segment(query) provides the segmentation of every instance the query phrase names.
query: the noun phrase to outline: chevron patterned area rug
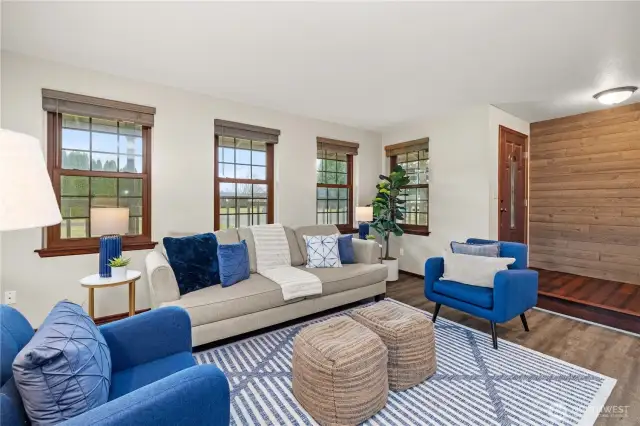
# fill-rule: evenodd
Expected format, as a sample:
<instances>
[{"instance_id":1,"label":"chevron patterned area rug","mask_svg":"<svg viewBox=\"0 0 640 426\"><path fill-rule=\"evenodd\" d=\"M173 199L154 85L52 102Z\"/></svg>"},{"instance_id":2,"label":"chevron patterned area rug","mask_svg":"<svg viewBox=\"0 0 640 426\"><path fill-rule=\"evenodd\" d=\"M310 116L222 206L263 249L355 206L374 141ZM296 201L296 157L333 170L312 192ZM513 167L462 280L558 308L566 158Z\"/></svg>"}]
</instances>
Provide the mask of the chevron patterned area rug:
<instances>
[{"instance_id":1,"label":"chevron patterned area rug","mask_svg":"<svg viewBox=\"0 0 640 426\"><path fill-rule=\"evenodd\" d=\"M593 425L616 383L613 379L506 341L501 340L497 351L492 349L491 336L439 317L436 324L437 374L421 384L403 392L389 392L387 406L364 424L369 425L468 425ZM215 364L226 373L231 389L231 422L235 425L316 425L314 421L297 402L291 391L291 363L293 337L306 325L339 315L349 315L347 310L342 312L194 354L195 362ZM412 307L430 317L430 313Z\"/></svg>"}]
</instances>

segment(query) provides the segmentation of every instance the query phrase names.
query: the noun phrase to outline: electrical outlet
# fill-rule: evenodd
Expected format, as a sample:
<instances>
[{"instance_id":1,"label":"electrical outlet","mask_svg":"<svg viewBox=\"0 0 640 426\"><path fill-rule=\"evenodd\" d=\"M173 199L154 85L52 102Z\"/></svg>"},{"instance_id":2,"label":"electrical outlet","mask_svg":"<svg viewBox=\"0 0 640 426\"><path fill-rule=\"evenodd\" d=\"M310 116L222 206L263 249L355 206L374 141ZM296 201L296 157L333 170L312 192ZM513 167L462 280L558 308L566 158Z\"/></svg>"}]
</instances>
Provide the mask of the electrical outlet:
<instances>
[{"instance_id":1,"label":"electrical outlet","mask_svg":"<svg viewBox=\"0 0 640 426\"><path fill-rule=\"evenodd\" d=\"M5 294L5 303L9 305L17 303L17 292L15 291L6 291Z\"/></svg>"},{"instance_id":2,"label":"electrical outlet","mask_svg":"<svg viewBox=\"0 0 640 426\"><path fill-rule=\"evenodd\" d=\"M404 249L402 248L400 248L399 252L401 257L402 256L404 255Z\"/></svg>"}]
</instances>

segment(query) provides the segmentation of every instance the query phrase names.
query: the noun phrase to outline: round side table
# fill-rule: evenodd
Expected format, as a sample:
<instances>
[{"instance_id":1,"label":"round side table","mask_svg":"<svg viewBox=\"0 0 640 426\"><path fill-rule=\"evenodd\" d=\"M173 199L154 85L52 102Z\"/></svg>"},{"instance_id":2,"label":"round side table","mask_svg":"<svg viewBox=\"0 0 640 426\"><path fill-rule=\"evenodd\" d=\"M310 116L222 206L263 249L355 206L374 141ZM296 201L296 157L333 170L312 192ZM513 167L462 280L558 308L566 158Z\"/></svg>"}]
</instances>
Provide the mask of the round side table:
<instances>
[{"instance_id":1,"label":"round side table","mask_svg":"<svg viewBox=\"0 0 640 426\"><path fill-rule=\"evenodd\" d=\"M126 279L103 278L96 274L84 278L80 280L81 286L89 289L89 296L88 313L91 318L95 320L94 313L94 290L98 288L114 287L127 284L129 285L129 316L133 316L135 313L135 283L141 276L141 271L129 270L127 272Z\"/></svg>"}]
</instances>

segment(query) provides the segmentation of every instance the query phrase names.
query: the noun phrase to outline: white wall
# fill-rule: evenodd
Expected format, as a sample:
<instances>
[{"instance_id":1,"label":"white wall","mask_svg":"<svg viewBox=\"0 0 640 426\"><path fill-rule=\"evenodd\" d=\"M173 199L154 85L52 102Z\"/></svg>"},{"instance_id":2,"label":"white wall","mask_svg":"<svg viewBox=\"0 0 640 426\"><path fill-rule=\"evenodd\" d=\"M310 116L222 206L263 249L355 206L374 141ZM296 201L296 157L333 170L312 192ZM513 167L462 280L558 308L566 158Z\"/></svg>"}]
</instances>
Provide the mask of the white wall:
<instances>
[{"instance_id":1,"label":"white wall","mask_svg":"<svg viewBox=\"0 0 640 426\"><path fill-rule=\"evenodd\" d=\"M166 87L139 82L26 57L2 51L2 127L30 134L45 140L45 117L41 105L41 88L47 88L154 106L157 110L153 132L152 227L153 238L158 242L170 231L210 231L213 227L213 119L218 118L280 129L282 133L276 149L276 220L285 224L296 225L315 223L315 184L316 136L360 142L360 149L356 161L356 203L368 204L374 195L380 165L381 140L378 134L340 125L235 103ZM18 308L37 327L54 304L65 297L81 304L86 301L86 291L77 284L77 279L97 271L97 255L40 258L34 251L42 246L42 231L38 229L5 233L2 242L4 288L18 291ZM96 291L96 315L101 316L127 311L127 291L124 287ZM144 278L137 285L137 309L149 307L147 282ZM132 259L132 268L143 270L145 251L126 252Z\"/></svg>"},{"instance_id":2,"label":"white wall","mask_svg":"<svg viewBox=\"0 0 640 426\"><path fill-rule=\"evenodd\" d=\"M429 227L431 234L427 236L406 235L392 239L392 255L399 256L400 246L404 252L400 259L400 269L423 275L425 259L441 255L443 249L453 240L462 241L469 237L497 239L498 126L502 124L515 130L528 134L528 124L492 106L483 105L466 109L439 119L417 120L387 129L382 134L383 146L424 137L430 137L430 158ZM388 169L388 160L384 159L383 169Z\"/></svg>"}]
</instances>

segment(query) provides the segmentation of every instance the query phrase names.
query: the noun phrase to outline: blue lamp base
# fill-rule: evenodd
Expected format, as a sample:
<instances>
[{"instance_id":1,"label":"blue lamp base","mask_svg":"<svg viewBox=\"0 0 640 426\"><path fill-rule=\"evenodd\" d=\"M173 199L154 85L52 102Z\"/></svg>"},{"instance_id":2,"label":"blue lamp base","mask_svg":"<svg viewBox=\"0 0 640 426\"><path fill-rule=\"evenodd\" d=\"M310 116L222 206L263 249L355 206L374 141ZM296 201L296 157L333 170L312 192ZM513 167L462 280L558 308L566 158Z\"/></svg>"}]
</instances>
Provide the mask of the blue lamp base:
<instances>
[{"instance_id":1,"label":"blue lamp base","mask_svg":"<svg viewBox=\"0 0 640 426\"><path fill-rule=\"evenodd\" d=\"M111 268L108 264L109 260L121 256L122 252L122 246L121 237L118 235L105 235L100 237L99 248L100 246L99 256L99 273L100 277L107 278L111 277Z\"/></svg>"},{"instance_id":2,"label":"blue lamp base","mask_svg":"<svg viewBox=\"0 0 640 426\"><path fill-rule=\"evenodd\" d=\"M359 224L359 238L363 240L365 240L367 235L369 234L370 227L369 223L363 222Z\"/></svg>"}]
</instances>

